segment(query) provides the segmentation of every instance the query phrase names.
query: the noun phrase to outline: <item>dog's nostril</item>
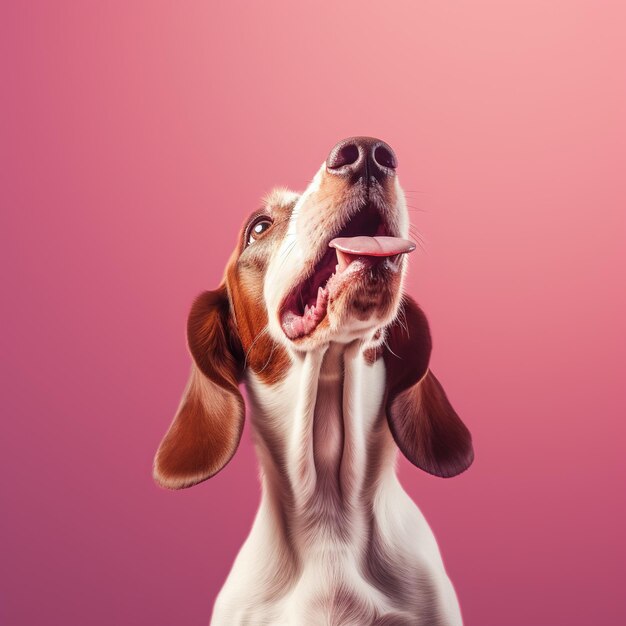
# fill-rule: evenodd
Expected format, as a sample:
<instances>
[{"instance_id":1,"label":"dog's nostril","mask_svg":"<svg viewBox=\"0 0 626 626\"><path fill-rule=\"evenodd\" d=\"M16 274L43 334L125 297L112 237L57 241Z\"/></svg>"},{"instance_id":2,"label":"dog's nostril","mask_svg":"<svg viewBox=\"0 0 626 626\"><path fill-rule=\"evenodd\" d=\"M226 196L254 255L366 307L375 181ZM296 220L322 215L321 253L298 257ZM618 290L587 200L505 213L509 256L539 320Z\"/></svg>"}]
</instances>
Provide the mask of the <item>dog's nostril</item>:
<instances>
[{"instance_id":1,"label":"dog's nostril","mask_svg":"<svg viewBox=\"0 0 626 626\"><path fill-rule=\"evenodd\" d=\"M388 146L384 145L380 145L375 148L373 156L375 161L380 165L387 168L392 169L396 169L397 165L397 161L394 153Z\"/></svg>"},{"instance_id":2,"label":"dog's nostril","mask_svg":"<svg viewBox=\"0 0 626 626\"><path fill-rule=\"evenodd\" d=\"M339 169L345 166L351 165L357 162L359 158L359 149L357 145L353 143L348 143L334 150L329 157L327 163L327 167L330 169Z\"/></svg>"},{"instance_id":3,"label":"dog's nostril","mask_svg":"<svg viewBox=\"0 0 626 626\"><path fill-rule=\"evenodd\" d=\"M330 152L326 162L326 169L329 174L346 177L353 183L361 177L369 183L372 177L380 182L394 176L397 165L397 160L394 152L388 144L381 140L371 137L360 136L347 138L337 143Z\"/></svg>"}]
</instances>

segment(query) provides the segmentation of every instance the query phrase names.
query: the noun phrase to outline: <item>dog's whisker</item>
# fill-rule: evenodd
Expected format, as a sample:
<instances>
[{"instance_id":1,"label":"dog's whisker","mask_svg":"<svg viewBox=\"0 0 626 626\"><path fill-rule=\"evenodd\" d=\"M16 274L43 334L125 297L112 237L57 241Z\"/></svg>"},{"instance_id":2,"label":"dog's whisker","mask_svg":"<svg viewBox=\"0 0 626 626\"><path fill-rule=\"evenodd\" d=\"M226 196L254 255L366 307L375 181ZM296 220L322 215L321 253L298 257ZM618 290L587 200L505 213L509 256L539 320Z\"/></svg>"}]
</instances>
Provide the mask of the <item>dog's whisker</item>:
<instances>
[{"instance_id":1,"label":"dog's whisker","mask_svg":"<svg viewBox=\"0 0 626 626\"><path fill-rule=\"evenodd\" d=\"M272 348L268 357L265 363L261 369L260 368L259 373L264 372L267 367L271 361L275 350L278 344L274 341L272 344ZM267 325L265 329L266 331L268 330Z\"/></svg>"},{"instance_id":2,"label":"dog's whisker","mask_svg":"<svg viewBox=\"0 0 626 626\"><path fill-rule=\"evenodd\" d=\"M407 336L407 338L410 337L410 334L407 321L405 309L404 307L401 307L398 314L397 320L399 324L403 327L406 332Z\"/></svg>"},{"instance_id":3,"label":"dog's whisker","mask_svg":"<svg viewBox=\"0 0 626 626\"><path fill-rule=\"evenodd\" d=\"M409 233L413 238L422 251L426 252L426 242L423 236L417 231L410 227L409 229Z\"/></svg>"},{"instance_id":4,"label":"dog's whisker","mask_svg":"<svg viewBox=\"0 0 626 626\"><path fill-rule=\"evenodd\" d=\"M396 357L401 360L402 358L392 350L390 346L387 338L386 337L383 341L383 343L388 351Z\"/></svg>"},{"instance_id":5,"label":"dog's whisker","mask_svg":"<svg viewBox=\"0 0 626 626\"><path fill-rule=\"evenodd\" d=\"M244 370L247 366L249 356L252 349L260 337L265 334L269 331L268 325L265 325L257 334L251 343L245 355L244 360Z\"/></svg>"},{"instance_id":6,"label":"dog's whisker","mask_svg":"<svg viewBox=\"0 0 626 626\"><path fill-rule=\"evenodd\" d=\"M279 261L278 270L282 270L287 260L289 259L290 255L294 248L297 242L295 235L293 237L293 241L283 250L279 256Z\"/></svg>"}]
</instances>

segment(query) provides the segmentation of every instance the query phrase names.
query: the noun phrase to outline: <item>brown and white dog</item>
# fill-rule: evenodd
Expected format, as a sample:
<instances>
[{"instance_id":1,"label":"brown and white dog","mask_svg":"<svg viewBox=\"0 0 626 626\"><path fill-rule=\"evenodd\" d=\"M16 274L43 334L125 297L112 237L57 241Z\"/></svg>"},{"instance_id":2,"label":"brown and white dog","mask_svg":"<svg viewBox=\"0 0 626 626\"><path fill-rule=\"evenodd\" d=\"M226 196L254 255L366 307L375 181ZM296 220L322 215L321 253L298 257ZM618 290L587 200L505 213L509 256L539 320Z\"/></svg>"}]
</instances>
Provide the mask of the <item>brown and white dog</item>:
<instances>
[{"instance_id":1,"label":"brown and white dog","mask_svg":"<svg viewBox=\"0 0 626 626\"><path fill-rule=\"evenodd\" d=\"M445 571L433 533L417 507L402 488L395 474L396 447L415 465L432 474L448 478L465 470L474 460L470 434L453 409L428 365L432 345L426 318L416 303L402 292L407 253L415 247L407 238L409 225L405 199L396 174L396 158L390 147L380 140L358 136L338 143L303 194L276 189L247 221L218 288L198 296L188 318L188 342L193 361L191 376L177 413L155 456L154 477L161 486L177 489L197 484L221 470L234 454L242 434L245 407L238 383L245 382L249 403L248 411L262 472L262 498L255 522L214 605L212 624L252 624L388 624L455 625L463 623L454 589Z\"/></svg>"}]
</instances>

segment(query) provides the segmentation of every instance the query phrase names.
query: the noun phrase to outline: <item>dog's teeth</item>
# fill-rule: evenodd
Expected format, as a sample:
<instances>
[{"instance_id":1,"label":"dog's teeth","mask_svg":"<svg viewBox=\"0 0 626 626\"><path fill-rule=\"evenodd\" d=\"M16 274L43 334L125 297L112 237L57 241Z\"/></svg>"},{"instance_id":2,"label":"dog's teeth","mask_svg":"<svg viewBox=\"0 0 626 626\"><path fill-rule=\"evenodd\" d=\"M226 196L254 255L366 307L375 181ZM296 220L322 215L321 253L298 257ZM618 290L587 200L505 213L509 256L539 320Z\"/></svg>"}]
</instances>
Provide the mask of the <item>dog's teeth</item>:
<instances>
[{"instance_id":1,"label":"dog's teeth","mask_svg":"<svg viewBox=\"0 0 626 626\"><path fill-rule=\"evenodd\" d=\"M305 305L304 312L305 317L308 314L309 310L309 305L307 305L309 304Z\"/></svg>"}]
</instances>

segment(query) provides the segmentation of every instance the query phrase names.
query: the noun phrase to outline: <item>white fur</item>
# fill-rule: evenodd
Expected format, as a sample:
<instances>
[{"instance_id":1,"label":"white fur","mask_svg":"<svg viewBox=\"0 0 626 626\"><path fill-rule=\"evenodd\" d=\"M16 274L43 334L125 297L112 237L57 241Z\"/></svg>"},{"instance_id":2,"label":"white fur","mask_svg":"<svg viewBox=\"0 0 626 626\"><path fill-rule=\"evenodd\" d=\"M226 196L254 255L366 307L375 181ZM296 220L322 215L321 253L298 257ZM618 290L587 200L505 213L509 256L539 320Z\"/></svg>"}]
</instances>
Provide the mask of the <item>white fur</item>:
<instances>
[{"instance_id":1,"label":"white fur","mask_svg":"<svg viewBox=\"0 0 626 626\"><path fill-rule=\"evenodd\" d=\"M216 601L212 622L216 625L257 624L331 624L324 603L330 589L339 583L353 592L361 602L381 612L394 611L407 616L407 623L461 625L462 621L454 590L446 574L434 536L423 516L398 482L394 468L396 449L388 430L382 439L386 460L378 478L371 512L360 499L366 468L365 445L376 419L381 414L385 375L383 359L369 366L363 357L361 342L346 345L332 343L302 357L295 356L293 366L286 379L271 389L253 375L248 378L251 420L256 436L262 472L262 501L250 534L242 548ZM372 511L391 563L407 563L428 582L426 590L415 587L413 600L407 607L371 583L363 571L362 559L367 557L367 520ZM351 529L348 539L341 539L325 525L302 528L319 467L337 460L333 455L338 455L341 466L339 479L349 502L348 523ZM287 451L287 482L295 497L293 510L284 510L281 502L271 498L271 481L277 470L258 432L259 422L284 438ZM314 443L314 419L320 384L324 386L323 397L339 397L341 406L326 406L325 414L343 430L343 446L332 438L327 448L315 448ZM275 530L276 520L288 515L295 533L288 545ZM421 606L425 615L438 615L438 622L425 621L418 614ZM343 380L338 370L345 367ZM281 567L287 574L281 579Z\"/></svg>"},{"instance_id":2,"label":"white fur","mask_svg":"<svg viewBox=\"0 0 626 626\"><path fill-rule=\"evenodd\" d=\"M319 189L325 168L324 163L320 168L307 188L299 197L292 211L286 235L274 254L272 261L269 266L264 287L264 298L267 305L268 311L277 311L286 286L292 281L294 276L298 276L303 270L306 259L304 246L298 242L298 221L302 207L312 195L316 193ZM274 339L282 343L286 341L277 315L269 315L268 326L270 333Z\"/></svg>"}]
</instances>

